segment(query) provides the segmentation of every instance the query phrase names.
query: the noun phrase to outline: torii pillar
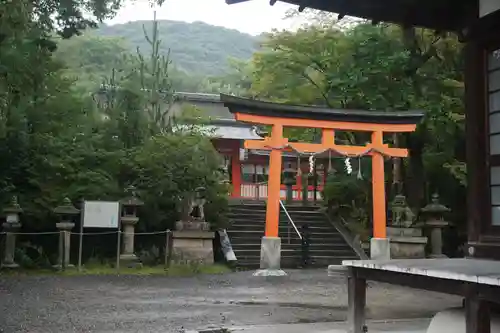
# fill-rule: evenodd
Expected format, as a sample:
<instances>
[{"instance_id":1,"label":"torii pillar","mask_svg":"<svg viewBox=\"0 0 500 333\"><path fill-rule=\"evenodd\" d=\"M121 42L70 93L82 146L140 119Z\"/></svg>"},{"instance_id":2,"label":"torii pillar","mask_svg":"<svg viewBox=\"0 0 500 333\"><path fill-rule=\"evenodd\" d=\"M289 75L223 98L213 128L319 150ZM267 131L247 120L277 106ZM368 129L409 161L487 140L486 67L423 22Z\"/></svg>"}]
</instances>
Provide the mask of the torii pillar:
<instances>
[{"instance_id":1,"label":"torii pillar","mask_svg":"<svg viewBox=\"0 0 500 333\"><path fill-rule=\"evenodd\" d=\"M260 270L253 275L286 275L280 268L281 242L279 235L281 168L281 151L290 150L308 154L315 154L331 150L336 156L355 157L368 155L372 157L373 236L371 240L371 259L390 259L390 244L387 238L386 223L385 184L384 157L406 157L408 153L407 149L390 147L383 142L383 133L412 132L416 129L416 123L420 121L423 116L423 112L386 112L326 109L317 107L287 105L246 99L221 94L221 99L238 121L272 126L271 136L260 140L245 140L245 148L252 149L270 150L270 159L265 231L261 245ZM291 127L318 128L322 130L322 139L321 143L288 142L283 136L283 130L284 126ZM335 143L335 129L345 131L362 131L371 133L371 142L363 146L339 145Z\"/></svg>"}]
</instances>

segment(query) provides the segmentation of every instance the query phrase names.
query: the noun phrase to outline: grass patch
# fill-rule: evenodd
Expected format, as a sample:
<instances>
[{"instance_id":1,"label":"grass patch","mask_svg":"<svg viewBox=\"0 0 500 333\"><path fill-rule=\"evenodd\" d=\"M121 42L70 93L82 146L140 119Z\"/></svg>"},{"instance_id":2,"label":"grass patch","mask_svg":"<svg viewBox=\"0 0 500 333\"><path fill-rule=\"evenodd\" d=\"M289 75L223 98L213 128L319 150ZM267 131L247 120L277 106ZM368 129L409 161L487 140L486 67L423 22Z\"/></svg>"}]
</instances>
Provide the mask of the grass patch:
<instances>
[{"instance_id":1,"label":"grass patch","mask_svg":"<svg viewBox=\"0 0 500 333\"><path fill-rule=\"evenodd\" d=\"M192 276L200 274L222 274L231 272L231 269L224 265L217 264L209 265L187 265L173 264L167 269L163 266L147 266L134 268L124 267L120 268L118 272L113 266L101 265L84 266L81 271L78 271L76 267L62 271L58 271L47 269L28 269L9 270L1 271L0 275L12 276L27 275L43 275L66 276L95 275L127 275L150 276Z\"/></svg>"}]
</instances>

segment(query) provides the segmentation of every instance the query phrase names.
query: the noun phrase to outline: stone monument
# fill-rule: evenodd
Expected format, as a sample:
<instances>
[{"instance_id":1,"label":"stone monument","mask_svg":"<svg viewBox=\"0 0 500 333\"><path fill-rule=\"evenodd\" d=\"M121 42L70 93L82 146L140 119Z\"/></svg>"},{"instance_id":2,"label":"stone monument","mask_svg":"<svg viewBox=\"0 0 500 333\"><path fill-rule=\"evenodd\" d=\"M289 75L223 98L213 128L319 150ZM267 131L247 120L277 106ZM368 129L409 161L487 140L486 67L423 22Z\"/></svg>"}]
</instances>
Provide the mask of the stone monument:
<instances>
[{"instance_id":1,"label":"stone monument","mask_svg":"<svg viewBox=\"0 0 500 333\"><path fill-rule=\"evenodd\" d=\"M139 219L137 215L137 209L145 203L138 198L134 187L130 186L126 191L130 195L120 201L121 209L121 215L120 220L121 222L123 239L120 257L120 261L127 267L141 267L142 264L134 252L135 225L138 223Z\"/></svg>"},{"instance_id":2,"label":"stone monument","mask_svg":"<svg viewBox=\"0 0 500 333\"><path fill-rule=\"evenodd\" d=\"M18 232L21 227L19 216L23 211L19 204L16 196L13 196L10 205L3 210L6 216L6 222L2 223L6 234L4 259L2 263L1 268L5 268L10 269L18 268L19 266L15 261L16 237L16 232Z\"/></svg>"},{"instance_id":3,"label":"stone monument","mask_svg":"<svg viewBox=\"0 0 500 333\"><path fill-rule=\"evenodd\" d=\"M204 187L199 187L193 192L187 193L179 199L180 209L180 220L176 222L175 227L176 231L173 232L173 259L177 262L194 262L210 264L214 262L213 244L214 232L211 232L209 223L205 221L204 206L206 202L206 191Z\"/></svg>"},{"instance_id":4,"label":"stone monument","mask_svg":"<svg viewBox=\"0 0 500 333\"><path fill-rule=\"evenodd\" d=\"M424 207L421 211L425 218L424 226L426 229L430 229L431 243L431 251L430 258L447 258L442 252L443 243L442 236L442 230L450 224L444 220L445 213L450 212L450 209L439 202L439 196L436 192L432 197L431 203Z\"/></svg>"},{"instance_id":5,"label":"stone monument","mask_svg":"<svg viewBox=\"0 0 500 333\"><path fill-rule=\"evenodd\" d=\"M425 258L425 249L427 242L427 237L423 237L423 232L421 228L414 224L415 220L415 215L408 206L404 195L396 195L391 205L392 219L391 224L387 229L388 236L390 240L391 259L418 258Z\"/></svg>"},{"instance_id":6,"label":"stone monument","mask_svg":"<svg viewBox=\"0 0 500 333\"><path fill-rule=\"evenodd\" d=\"M72 218L80 213L80 210L74 207L71 202L69 198L65 198L62 205L57 207L52 211L60 217L60 222L56 223L56 228L60 231L59 238L59 244L58 261L53 267L57 269L68 268L75 267L70 264L70 253L71 231L76 224L72 221Z\"/></svg>"}]
</instances>

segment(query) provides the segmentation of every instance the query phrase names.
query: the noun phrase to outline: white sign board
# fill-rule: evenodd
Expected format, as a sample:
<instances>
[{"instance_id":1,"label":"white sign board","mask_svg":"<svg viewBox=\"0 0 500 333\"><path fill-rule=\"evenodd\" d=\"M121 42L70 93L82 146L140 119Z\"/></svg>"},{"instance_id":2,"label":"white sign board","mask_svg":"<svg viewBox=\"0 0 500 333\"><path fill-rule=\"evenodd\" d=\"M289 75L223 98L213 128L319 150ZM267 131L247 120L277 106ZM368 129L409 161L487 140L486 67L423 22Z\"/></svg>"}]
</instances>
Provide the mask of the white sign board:
<instances>
[{"instance_id":1,"label":"white sign board","mask_svg":"<svg viewBox=\"0 0 500 333\"><path fill-rule=\"evenodd\" d=\"M119 202L93 201L85 201L84 204L83 223L83 227L100 228L118 228L119 214Z\"/></svg>"}]
</instances>

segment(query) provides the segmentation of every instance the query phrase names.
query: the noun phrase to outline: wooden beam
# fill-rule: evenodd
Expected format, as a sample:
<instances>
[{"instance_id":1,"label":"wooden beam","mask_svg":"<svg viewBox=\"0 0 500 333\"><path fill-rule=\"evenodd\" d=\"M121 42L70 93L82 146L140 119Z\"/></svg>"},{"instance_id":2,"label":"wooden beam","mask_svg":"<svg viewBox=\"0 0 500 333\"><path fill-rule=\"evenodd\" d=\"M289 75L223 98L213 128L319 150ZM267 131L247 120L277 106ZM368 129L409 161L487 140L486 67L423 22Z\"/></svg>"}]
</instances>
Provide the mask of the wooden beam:
<instances>
[{"instance_id":1,"label":"wooden beam","mask_svg":"<svg viewBox=\"0 0 500 333\"><path fill-rule=\"evenodd\" d=\"M368 281L376 281L396 285L413 288L443 293L465 297L470 293L471 283L466 281L438 278L428 276L379 270L378 269L354 268L357 276L365 279ZM492 302L497 303L500 298L500 288L495 286L479 284L473 284L479 298Z\"/></svg>"}]
</instances>

